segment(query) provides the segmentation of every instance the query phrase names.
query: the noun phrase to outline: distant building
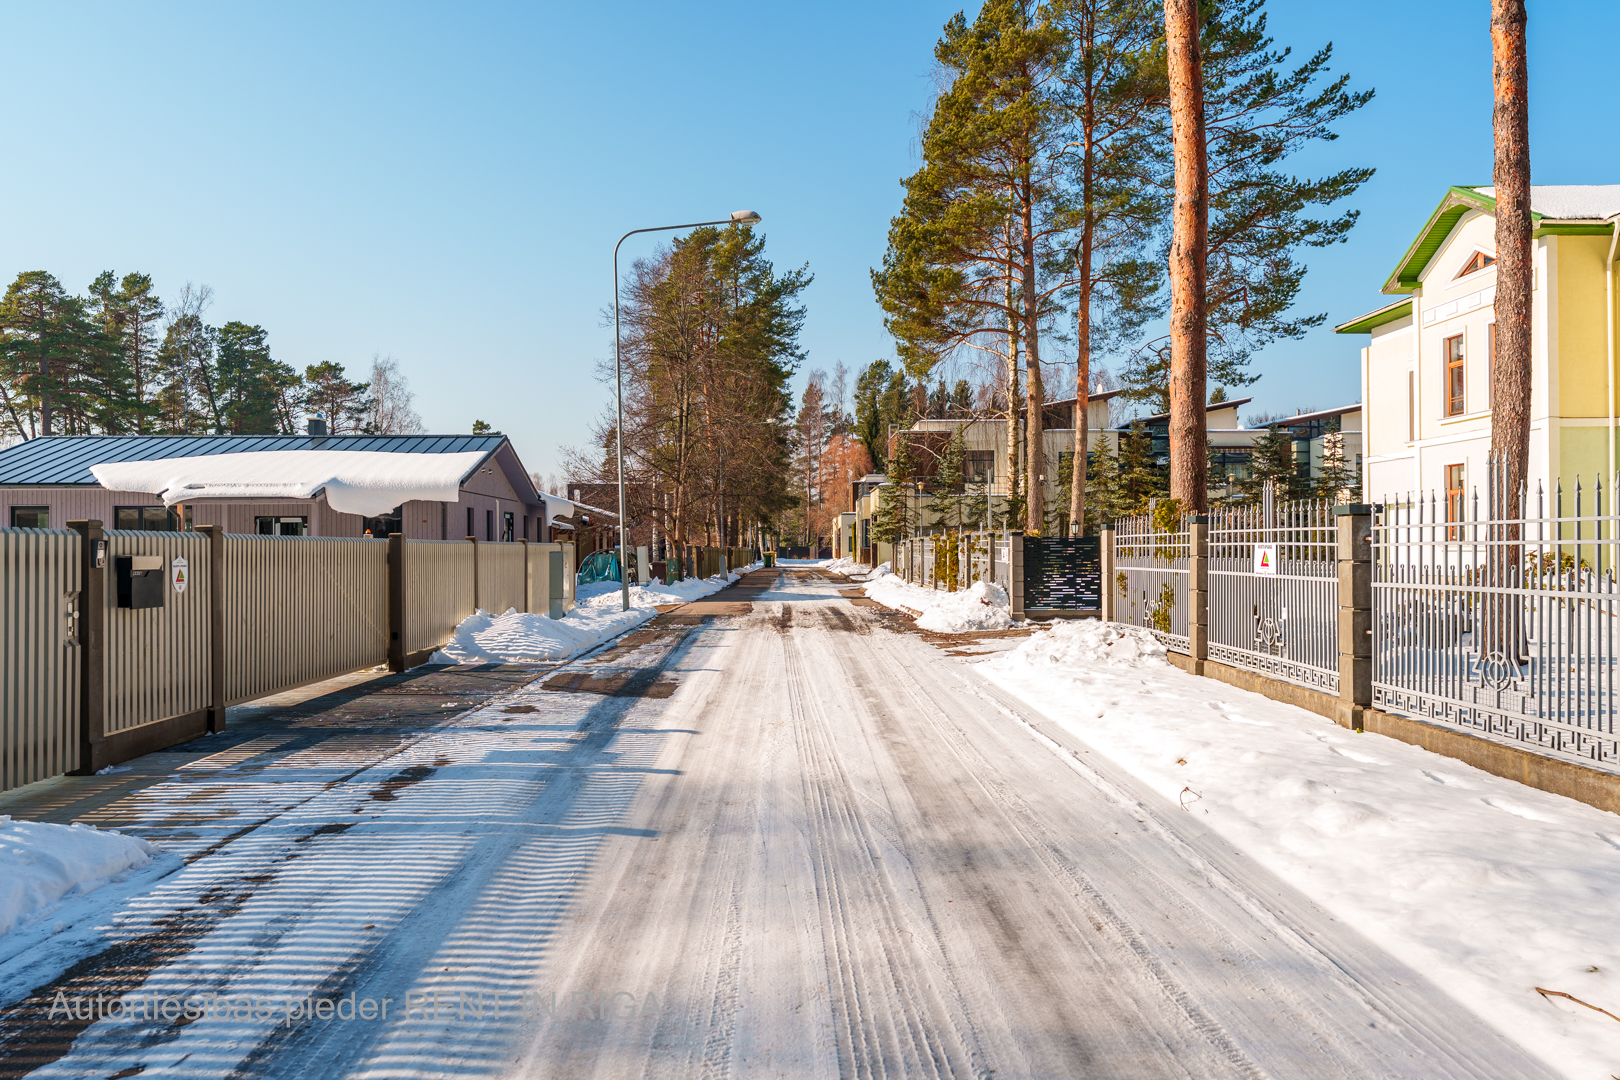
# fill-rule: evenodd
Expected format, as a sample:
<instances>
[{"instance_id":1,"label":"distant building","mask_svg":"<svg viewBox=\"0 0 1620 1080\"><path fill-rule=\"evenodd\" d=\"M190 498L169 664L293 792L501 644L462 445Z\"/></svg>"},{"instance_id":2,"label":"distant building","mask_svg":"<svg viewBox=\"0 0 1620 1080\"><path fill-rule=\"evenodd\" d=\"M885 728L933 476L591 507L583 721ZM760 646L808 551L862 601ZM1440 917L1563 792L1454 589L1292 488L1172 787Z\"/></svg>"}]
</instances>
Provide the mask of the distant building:
<instances>
[{"instance_id":1,"label":"distant building","mask_svg":"<svg viewBox=\"0 0 1620 1080\"><path fill-rule=\"evenodd\" d=\"M396 530L413 539L458 539L471 535L487 542L567 538L567 528L553 529L553 519L567 518L574 509L563 500L538 493L505 435L330 436L309 434L293 436L55 436L32 439L0 450L0 523L12 527L62 529L70 519L95 519L112 529L175 531L216 524L230 533L340 537L384 536ZM453 501L407 501L372 518L333 510L323 492L308 498L197 497L168 507L153 492L108 490L90 472L94 465L302 450L428 455L467 454L470 459Z\"/></svg>"}]
</instances>

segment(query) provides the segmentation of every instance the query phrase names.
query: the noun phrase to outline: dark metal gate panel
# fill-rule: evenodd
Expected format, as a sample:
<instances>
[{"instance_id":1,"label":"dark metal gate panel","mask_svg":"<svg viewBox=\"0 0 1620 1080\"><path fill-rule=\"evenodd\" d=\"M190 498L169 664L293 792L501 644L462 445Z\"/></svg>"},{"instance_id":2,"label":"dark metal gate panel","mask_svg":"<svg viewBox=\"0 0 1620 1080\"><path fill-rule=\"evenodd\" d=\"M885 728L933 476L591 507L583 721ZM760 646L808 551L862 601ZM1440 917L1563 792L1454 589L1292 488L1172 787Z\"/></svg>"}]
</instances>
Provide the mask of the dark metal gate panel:
<instances>
[{"instance_id":1,"label":"dark metal gate panel","mask_svg":"<svg viewBox=\"0 0 1620 1080\"><path fill-rule=\"evenodd\" d=\"M1100 542L1098 537L1027 537L1023 538L1024 552L1024 609L1096 610L1101 608L1101 583Z\"/></svg>"}]
</instances>

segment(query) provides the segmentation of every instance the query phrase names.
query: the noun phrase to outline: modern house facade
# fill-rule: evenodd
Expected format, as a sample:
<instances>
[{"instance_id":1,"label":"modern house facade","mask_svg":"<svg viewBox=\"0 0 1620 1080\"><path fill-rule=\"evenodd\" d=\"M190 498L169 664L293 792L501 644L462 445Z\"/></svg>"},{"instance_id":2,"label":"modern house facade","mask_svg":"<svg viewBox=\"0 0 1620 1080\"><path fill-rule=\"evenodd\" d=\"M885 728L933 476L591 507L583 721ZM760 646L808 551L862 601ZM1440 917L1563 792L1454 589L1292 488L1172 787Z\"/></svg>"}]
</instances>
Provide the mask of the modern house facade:
<instances>
[{"instance_id":1,"label":"modern house facade","mask_svg":"<svg viewBox=\"0 0 1620 1080\"><path fill-rule=\"evenodd\" d=\"M1364 497L1369 502L1400 502L1417 493L1443 498L1448 519L1458 520L1471 493L1482 488L1491 440L1491 369L1494 355L1495 203L1491 187L1451 187L1382 288L1401 299L1337 327L1338 333L1370 336L1362 352L1362 388L1366 411ZM1530 491L1612 477L1615 452L1616 221L1620 219L1620 185L1533 187L1532 396L1528 479Z\"/></svg>"},{"instance_id":2,"label":"modern house facade","mask_svg":"<svg viewBox=\"0 0 1620 1080\"><path fill-rule=\"evenodd\" d=\"M397 531L412 539L461 539L472 535L485 542L573 539L567 528L575 509L564 500L538 493L507 438L499 435L339 436L209 436L63 436L35 438L0 450L0 524L11 527L62 529L69 520L101 520L106 528L148 531L181 531L200 525L221 525L226 533L336 537L384 536ZM381 516L367 517L333 510L324 495L306 499L200 498L168 507L153 493L103 488L91 471L95 465L196 457L302 450L404 454L465 454L473 465L461 476L457 501L406 501Z\"/></svg>"}]
</instances>

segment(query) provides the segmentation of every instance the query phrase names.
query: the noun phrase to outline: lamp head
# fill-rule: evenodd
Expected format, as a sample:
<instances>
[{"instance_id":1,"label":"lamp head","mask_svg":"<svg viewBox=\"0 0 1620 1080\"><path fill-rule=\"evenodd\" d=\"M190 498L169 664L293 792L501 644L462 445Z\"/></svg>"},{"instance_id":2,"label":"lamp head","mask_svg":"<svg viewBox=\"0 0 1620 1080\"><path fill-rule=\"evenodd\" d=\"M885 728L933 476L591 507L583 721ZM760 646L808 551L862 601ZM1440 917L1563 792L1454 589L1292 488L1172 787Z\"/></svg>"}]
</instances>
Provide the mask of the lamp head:
<instances>
[{"instance_id":1,"label":"lamp head","mask_svg":"<svg viewBox=\"0 0 1620 1080\"><path fill-rule=\"evenodd\" d=\"M730 220L734 224L752 225L758 223L762 220L761 216L758 212L751 210L742 210L733 212L730 216Z\"/></svg>"}]
</instances>

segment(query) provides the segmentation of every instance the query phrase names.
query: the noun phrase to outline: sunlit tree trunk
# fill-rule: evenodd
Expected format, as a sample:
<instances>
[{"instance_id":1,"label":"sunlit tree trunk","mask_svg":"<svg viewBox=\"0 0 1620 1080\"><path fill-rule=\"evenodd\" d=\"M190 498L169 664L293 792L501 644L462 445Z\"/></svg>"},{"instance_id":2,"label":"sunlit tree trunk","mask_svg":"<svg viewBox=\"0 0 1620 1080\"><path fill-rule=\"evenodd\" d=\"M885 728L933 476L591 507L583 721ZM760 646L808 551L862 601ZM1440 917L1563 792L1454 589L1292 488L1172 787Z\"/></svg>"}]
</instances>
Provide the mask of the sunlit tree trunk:
<instances>
[{"instance_id":1,"label":"sunlit tree trunk","mask_svg":"<svg viewBox=\"0 0 1620 1080\"><path fill-rule=\"evenodd\" d=\"M1171 285L1171 345L1169 442L1171 463L1170 493L1187 513L1207 512L1207 441L1204 423L1206 357L1205 285L1207 248L1208 188L1198 0L1165 0L1165 24L1174 153L1174 204L1169 269Z\"/></svg>"}]
</instances>

